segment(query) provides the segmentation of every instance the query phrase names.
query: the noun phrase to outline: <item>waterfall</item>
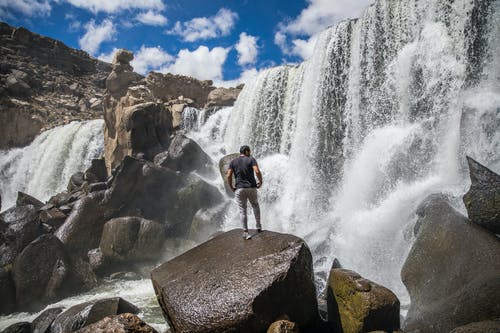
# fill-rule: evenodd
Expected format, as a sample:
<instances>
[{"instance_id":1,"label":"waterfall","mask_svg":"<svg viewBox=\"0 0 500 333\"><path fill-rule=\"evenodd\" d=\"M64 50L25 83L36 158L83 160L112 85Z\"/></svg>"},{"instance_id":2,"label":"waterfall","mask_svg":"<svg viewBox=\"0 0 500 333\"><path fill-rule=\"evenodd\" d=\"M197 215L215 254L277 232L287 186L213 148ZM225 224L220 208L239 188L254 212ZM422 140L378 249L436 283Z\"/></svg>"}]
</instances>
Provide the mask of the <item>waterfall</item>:
<instances>
[{"instance_id":1,"label":"waterfall","mask_svg":"<svg viewBox=\"0 0 500 333\"><path fill-rule=\"evenodd\" d=\"M500 0L446 0L406 1L378 0L357 19L344 21L325 30L319 37L311 58L298 66L280 66L263 71L253 81L246 84L234 106L216 113L198 130L190 134L216 160L225 154L238 151L240 145L249 144L264 173L264 186L259 192L262 208L264 229L295 233L305 238L314 253L316 272L326 272L336 256L344 266L394 290L406 307L409 302L408 295L400 280L400 270L413 239L412 228L416 219L415 209L426 196L435 192L447 194L457 207L464 212L460 199L469 184L464 154L470 155L496 171L500 171L500 59ZM226 229L239 226L234 208L226 222ZM324 275L319 274L319 286L324 285Z\"/></svg>"},{"instance_id":2,"label":"waterfall","mask_svg":"<svg viewBox=\"0 0 500 333\"><path fill-rule=\"evenodd\" d=\"M192 107L184 107L182 114L182 120L180 126L183 130L188 131L197 130L202 126L206 119L206 110L202 110Z\"/></svg>"},{"instance_id":3,"label":"waterfall","mask_svg":"<svg viewBox=\"0 0 500 333\"><path fill-rule=\"evenodd\" d=\"M0 190L2 198L2 205L4 209L14 205L17 197L17 192L21 191L31 195L40 200L45 201L55 194L65 189L72 174L83 171L90 166L91 159L101 157L103 150L103 120L93 120L85 122L75 122L43 132L27 147L0 151Z\"/></svg>"}]
</instances>

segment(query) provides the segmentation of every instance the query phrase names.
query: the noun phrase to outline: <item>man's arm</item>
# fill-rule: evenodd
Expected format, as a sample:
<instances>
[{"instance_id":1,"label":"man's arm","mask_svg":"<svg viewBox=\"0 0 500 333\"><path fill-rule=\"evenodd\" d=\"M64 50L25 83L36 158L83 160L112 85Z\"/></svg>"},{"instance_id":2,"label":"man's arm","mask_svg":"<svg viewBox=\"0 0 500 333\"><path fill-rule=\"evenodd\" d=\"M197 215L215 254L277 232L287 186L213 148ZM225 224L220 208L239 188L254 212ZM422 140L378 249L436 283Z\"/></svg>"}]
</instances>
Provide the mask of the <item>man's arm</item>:
<instances>
[{"instance_id":1,"label":"man's arm","mask_svg":"<svg viewBox=\"0 0 500 333\"><path fill-rule=\"evenodd\" d=\"M257 184L257 188L260 188L262 184L263 181L262 174L257 164L255 164L254 166L253 164L253 169L256 175L258 180Z\"/></svg>"},{"instance_id":2,"label":"man's arm","mask_svg":"<svg viewBox=\"0 0 500 333\"><path fill-rule=\"evenodd\" d=\"M227 172L227 181L230 188L234 193L235 189L233 186L232 177L233 173L233 169L231 168L229 168Z\"/></svg>"}]
</instances>

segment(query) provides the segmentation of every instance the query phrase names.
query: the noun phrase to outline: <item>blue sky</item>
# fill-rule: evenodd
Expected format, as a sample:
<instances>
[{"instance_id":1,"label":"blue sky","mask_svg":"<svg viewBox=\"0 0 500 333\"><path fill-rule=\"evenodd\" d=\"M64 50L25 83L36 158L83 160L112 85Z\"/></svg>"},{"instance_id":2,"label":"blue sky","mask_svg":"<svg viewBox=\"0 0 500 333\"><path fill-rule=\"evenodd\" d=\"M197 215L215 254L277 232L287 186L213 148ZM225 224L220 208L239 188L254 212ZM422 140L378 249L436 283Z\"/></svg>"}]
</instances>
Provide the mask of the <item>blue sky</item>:
<instances>
[{"instance_id":1,"label":"blue sky","mask_svg":"<svg viewBox=\"0 0 500 333\"><path fill-rule=\"evenodd\" d=\"M62 41L69 46L85 50L91 55L110 62L115 50L123 48L133 51L135 58L132 64L137 72L144 74L152 70L188 75L203 79L212 79L216 85L235 85L239 82L244 82L265 68L286 63L296 63L308 58L312 52L316 36L319 32L343 19L357 17L374 0L243 0L237 1L217 0L5 0L0 0L0 20L15 26L24 26L33 31Z\"/></svg>"}]
</instances>

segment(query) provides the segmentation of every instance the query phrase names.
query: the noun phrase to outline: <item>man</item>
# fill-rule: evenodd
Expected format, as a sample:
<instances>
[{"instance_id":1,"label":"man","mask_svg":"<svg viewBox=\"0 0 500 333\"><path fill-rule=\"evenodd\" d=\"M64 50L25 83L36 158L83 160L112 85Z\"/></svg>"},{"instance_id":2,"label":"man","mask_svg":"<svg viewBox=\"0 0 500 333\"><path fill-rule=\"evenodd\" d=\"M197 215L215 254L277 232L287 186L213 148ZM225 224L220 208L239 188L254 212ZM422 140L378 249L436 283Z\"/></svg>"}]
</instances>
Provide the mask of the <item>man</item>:
<instances>
[{"instance_id":1,"label":"man","mask_svg":"<svg viewBox=\"0 0 500 333\"><path fill-rule=\"evenodd\" d=\"M235 194L236 201L239 208L240 218L244 230L243 237L248 240L252 237L248 234L247 212L247 199L251 203L256 221L257 232L261 232L260 209L257 196L257 190L262 184L262 176L256 160L250 156L250 147L245 145L240 148L240 156L231 161L227 173L227 180L230 188ZM235 175L236 183L235 182L236 187L233 186L232 179L233 174ZM257 177L258 181L255 180L254 173Z\"/></svg>"}]
</instances>

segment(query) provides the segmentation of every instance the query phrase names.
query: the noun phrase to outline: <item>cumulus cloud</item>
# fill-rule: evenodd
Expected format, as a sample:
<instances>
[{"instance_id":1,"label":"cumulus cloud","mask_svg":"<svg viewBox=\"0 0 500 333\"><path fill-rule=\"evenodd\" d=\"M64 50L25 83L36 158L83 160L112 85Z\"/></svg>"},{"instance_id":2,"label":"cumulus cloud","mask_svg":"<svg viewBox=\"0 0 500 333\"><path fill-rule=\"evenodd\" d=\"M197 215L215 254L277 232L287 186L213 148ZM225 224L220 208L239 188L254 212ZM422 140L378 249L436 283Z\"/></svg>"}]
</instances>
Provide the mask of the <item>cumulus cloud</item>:
<instances>
[{"instance_id":1,"label":"cumulus cloud","mask_svg":"<svg viewBox=\"0 0 500 333\"><path fill-rule=\"evenodd\" d=\"M232 80L214 80L214 86L220 87L224 87L228 88L231 87L235 87L241 84L245 84L257 76L260 72L260 71L255 68L250 68L245 70L241 73L239 78Z\"/></svg>"},{"instance_id":2,"label":"cumulus cloud","mask_svg":"<svg viewBox=\"0 0 500 333\"><path fill-rule=\"evenodd\" d=\"M205 80L222 80L223 77L222 68L227 58L230 48L216 47L210 49L203 45L192 51L185 49L179 51L174 63L167 66L162 67L160 71L192 76L198 79Z\"/></svg>"},{"instance_id":3,"label":"cumulus cloud","mask_svg":"<svg viewBox=\"0 0 500 333\"><path fill-rule=\"evenodd\" d=\"M16 14L21 14L25 16L31 17L44 16L49 16L51 11L50 1L46 0L41 1L39 0L0 0L0 18L11 18L16 17Z\"/></svg>"},{"instance_id":4,"label":"cumulus cloud","mask_svg":"<svg viewBox=\"0 0 500 333\"><path fill-rule=\"evenodd\" d=\"M176 59L165 51L159 46L153 47L147 47L143 45L140 50L134 53L134 59L131 63L135 71L143 75L152 70L157 70L162 67Z\"/></svg>"},{"instance_id":5,"label":"cumulus cloud","mask_svg":"<svg viewBox=\"0 0 500 333\"><path fill-rule=\"evenodd\" d=\"M239 37L239 41L235 47L238 53L238 65L242 66L255 63L257 58L258 52L257 42L258 38L254 36L249 35L244 32L242 32Z\"/></svg>"},{"instance_id":6,"label":"cumulus cloud","mask_svg":"<svg viewBox=\"0 0 500 333\"><path fill-rule=\"evenodd\" d=\"M82 49L93 55L96 54L100 47L103 42L113 40L116 33L116 30L112 21L108 19L104 19L101 24L96 24L94 20L91 20L85 24L84 29L85 27L86 32L79 40L79 44Z\"/></svg>"},{"instance_id":7,"label":"cumulus cloud","mask_svg":"<svg viewBox=\"0 0 500 333\"><path fill-rule=\"evenodd\" d=\"M184 41L193 42L199 40L203 40L228 35L235 24L238 17L237 13L225 8L221 8L214 16L206 17L198 17L182 23L178 21L175 24L173 29L166 31L167 34L180 35Z\"/></svg>"},{"instance_id":8,"label":"cumulus cloud","mask_svg":"<svg viewBox=\"0 0 500 333\"><path fill-rule=\"evenodd\" d=\"M112 63L114 56L114 54L120 49L116 48L114 48L108 53L102 53L96 57L99 58L97 59L110 63Z\"/></svg>"},{"instance_id":9,"label":"cumulus cloud","mask_svg":"<svg viewBox=\"0 0 500 333\"><path fill-rule=\"evenodd\" d=\"M159 13L155 13L154 11L150 10L149 11L141 13L140 13L136 16L136 20L144 24L148 25L157 26L161 26L166 25L168 21L166 17Z\"/></svg>"},{"instance_id":10,"label":"cumulus cloud","mask_svg":"<svg viewBox=\"0 0 500 333\"><path fill-rule=\"evenodd\" d=\"M156 10L160 11L164 9L165 6L162 0L142 0L138 1L134 0L65 0L74 6L84 9L88 10L94 13L102 12L111 13L115 13L121 11L134 9L151 10Z\"/></svg>"},{"instance_id":11,"label":"cumulus cloud","mask_svg":"<svg viewBox=\"0 0 500 333\"><path fill-rule=\"evenodd\" d=\"M375 0L337 0L333 2L330 0L308 0L308 6L302 10L298 17L288 22L283 22L278 25L278 30L275 35L275 44L279 46L285 54L289 55L310 56L315 39L311 40L310 37L316 35L327 27L335 24L346 18L352 18L359 17L363 10L369 6ZM307 38L291 38L291 43L287 40L291 37L301 36Z\"/></svg>"}]
</instances>

